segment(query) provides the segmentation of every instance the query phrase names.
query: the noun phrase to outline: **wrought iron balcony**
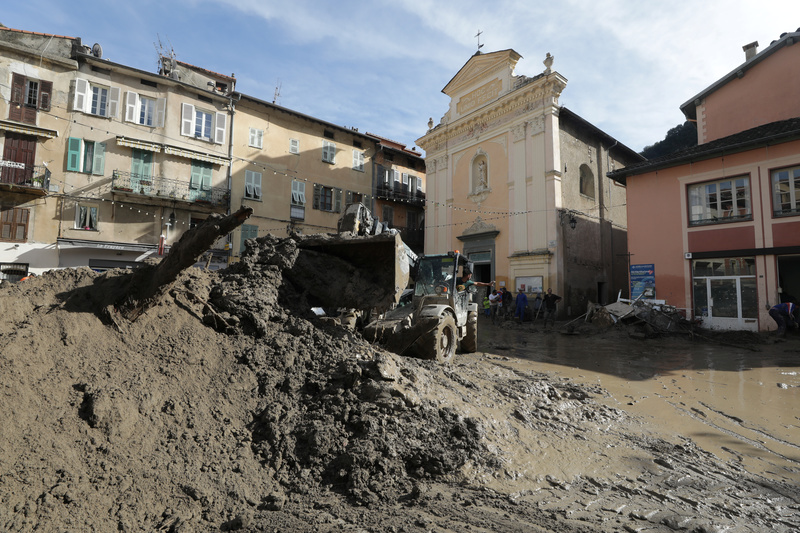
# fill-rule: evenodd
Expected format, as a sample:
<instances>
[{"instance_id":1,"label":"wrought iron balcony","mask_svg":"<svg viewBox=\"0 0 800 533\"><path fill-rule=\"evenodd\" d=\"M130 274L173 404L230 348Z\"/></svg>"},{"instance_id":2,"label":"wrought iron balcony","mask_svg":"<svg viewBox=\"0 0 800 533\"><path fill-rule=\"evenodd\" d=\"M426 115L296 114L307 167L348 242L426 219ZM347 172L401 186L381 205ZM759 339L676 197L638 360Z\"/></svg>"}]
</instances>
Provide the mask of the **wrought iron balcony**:
<instances>
[{"instance_id":1,"label":"wrought iron balcony","mask_svg":"<svg viewBox=\"0 0 800 533\"><path fill-rule=\"evenodd\" d=\"M188 180L169 179L157 176L147 176L124 171L114 170L112 178L112 190L116 192L140 195L161 199L172 200L210 205L217 207L227 207L229 200L228 189L216 187L205 189L192 187Z\"/></svg>"},{"instance_id":2,"label":"wrought iron balcony","mask_svg":"<svg viewBox=\"0 0 800 533\"><path fill-rule=\"evenodd\" d=\"M48 190L51 174L47 167L40 165L27 165L10 161L0 160L0 183L7 184L12 184L27 187Z\"/></svg>"},{"instance_id":3,"label":"wrought iron balcony","mask_svg":"<svg viewBox=\"0 0 800 533\"><path fill-rule=\"evenodd\" d=\"M422 207L425 203L425 193L417 190L410 190L409 186L401 183L379 183L377 189L377 197L383 199L405 202L415 206Z\"/></svg>"}]
</instances>

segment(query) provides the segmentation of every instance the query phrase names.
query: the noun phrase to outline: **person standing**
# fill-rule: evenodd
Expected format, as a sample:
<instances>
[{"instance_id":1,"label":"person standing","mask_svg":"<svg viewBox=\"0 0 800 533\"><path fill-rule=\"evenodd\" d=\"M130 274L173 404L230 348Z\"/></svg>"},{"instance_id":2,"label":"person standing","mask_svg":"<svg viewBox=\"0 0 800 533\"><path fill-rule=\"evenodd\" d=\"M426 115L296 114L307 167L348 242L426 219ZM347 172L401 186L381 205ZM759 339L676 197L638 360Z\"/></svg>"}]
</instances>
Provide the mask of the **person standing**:
<instances>
[{"instance_id":1,"label":"person standing","mask_svg":"<svg viewBox=\"0 0 800 533\"><path fill-rule=\"evenodd\" d=\"M493 324L497 323L496 322L498 312L501 307L501 301L502 297L497 290L493 290L491 295L489 297L491 312L491 319Z\"/></svg>"},{"instance_id":2,"label":"person standing","mask_svg":"<svg viewBox=\"0 0 800 533\"><path fill-rule=\"evenodd\" d=\"M512 304L514 300L512 293L505 288L507 287L502 287L501 292L502 298L503 314L504 318L513 318L513 308Z\"/></svg>"},{"instance_id":3,"label":"person standing","mask_svg":"<svg viewBox=\"0 0 800 533\"><path fill-rule=\"evenodd\" d=\"M526 295L523 291L522 288L518 288L518 293L515 301L516 307L515 311L514 318L519 317L519 321L521 324L524 320L525 312L527 308L528 300Z\"/></svg>"},{"instance_id":4,"label":"person standing","mask_svg":"<svg viewBox=\"0 0 800 533\"><path fill-rule=\"evenodd\" d=\"M781 337L785 335L787 328L792 329L798 328L798 314L800 314L800 309L795 303L789 302L785 302L774 305L769 311L769 315L774 319L778 326L777 334Z\"/></svg>"},{"instance_id":5,"label":"person standing","mask_svg":"<svg viewBox=\"0 0 800 533\"><path fill-rule=\"evenodd\" d=\"M555 327L555 320L557 312L557 303L563 299L561 297L553 293L551 288L548 288L543 300L545 314L544 315L544 327L546 328L549 319L552 323L553 327Z\"/></svg>"}]
</instances>

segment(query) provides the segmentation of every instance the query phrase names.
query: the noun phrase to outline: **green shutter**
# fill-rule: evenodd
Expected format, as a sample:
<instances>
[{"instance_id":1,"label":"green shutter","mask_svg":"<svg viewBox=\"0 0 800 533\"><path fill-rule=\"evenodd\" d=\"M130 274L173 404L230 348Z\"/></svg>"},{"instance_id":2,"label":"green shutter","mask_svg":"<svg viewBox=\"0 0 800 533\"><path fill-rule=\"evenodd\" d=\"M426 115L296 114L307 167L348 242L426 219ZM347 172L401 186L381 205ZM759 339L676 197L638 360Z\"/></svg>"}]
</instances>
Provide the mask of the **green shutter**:
<instances>
[{"instance_id":1,"label":"green shutter","mask_svg":"<svg viewBox=\"0 0 800 533\"><path fill-rule=\"evenodd\" d=\"M71 171L80 172L80 162L81 140L80 138L69 137L68 142L67 167L67 171Z\"/></svg>"},{"instance_id":2,"label":"green shutter","mask_svg":"<svg viewBox=\"0 0 800 533\"><path fill-rule=\"evenodd\" d=\"M92 174L99 175L104 175L104 165L105 143L99 143L99 142L95 144L94 158L93 161Z\"/></svg>"},{"instance_id":3,"label":"green shutter","mask_svg":"<svg viewBox=\"0 0 800 533\"><path fill-rule=\"evenodd\" d=\"M320 209L320 195L321 189L319 184L314 184L314 188L313 203L312 205L313 209Z\"/></svg>"},{"instance_id":4,"label":"green shutter","mask_svg":"<svg viewBox=\"0 0 800 533\"><path fill-rule=\"evenodd\" d=\"M197 190L200 188L202 181L202 169L197 162L193 161L192 164L190 182L190 188Z\"/></svg>"},{"instance_id":5,"label":"green shutter","mask_svg":"<svg viewBox=\"0 0 800 533\"><path fill-rule=\"evenodd\" d=\"M342 212L342 190L338 188L334 188L333 195L334 193L334 199L333 212Z\"/></svg>"},{"instance_id":6,"label":"green shutter","mask_svg":"<svg viewBox=\"0 0 800 533\"><path fill-rule=\"evenodd\" d=\"M212 174L212 168L210 164L201 167L202 179L202 190L207 191L211 190Z\"/></svg>"}]
</instances>

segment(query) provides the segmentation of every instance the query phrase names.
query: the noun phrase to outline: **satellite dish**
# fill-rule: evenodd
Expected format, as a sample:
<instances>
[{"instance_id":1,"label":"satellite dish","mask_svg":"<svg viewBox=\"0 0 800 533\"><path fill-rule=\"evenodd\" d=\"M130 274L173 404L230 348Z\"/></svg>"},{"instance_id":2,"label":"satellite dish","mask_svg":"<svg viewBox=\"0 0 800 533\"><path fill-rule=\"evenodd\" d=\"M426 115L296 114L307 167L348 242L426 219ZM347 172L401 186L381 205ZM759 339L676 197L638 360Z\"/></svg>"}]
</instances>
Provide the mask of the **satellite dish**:
<instances>
[{"instance_id":1,"label":"satellite dish","mask_svg":"<svg viewBox=\"0 0 800 533\"><path fill-rule=\"evenodd\" d=\"M101 46L99 43L95 43L92 48L91 51L92 55L98 58L102 58L103 51Z\"/></svg>"}]
</instances>

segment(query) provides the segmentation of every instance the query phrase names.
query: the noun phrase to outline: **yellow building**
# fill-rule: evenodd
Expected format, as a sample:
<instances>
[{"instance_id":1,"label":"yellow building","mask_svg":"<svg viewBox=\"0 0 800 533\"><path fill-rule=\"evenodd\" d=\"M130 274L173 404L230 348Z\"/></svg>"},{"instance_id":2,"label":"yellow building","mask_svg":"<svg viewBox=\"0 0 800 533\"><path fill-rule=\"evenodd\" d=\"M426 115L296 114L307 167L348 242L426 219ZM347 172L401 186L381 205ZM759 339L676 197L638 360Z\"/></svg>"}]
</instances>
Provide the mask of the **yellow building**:
<instances>
[{"instance_id":1,"label":"yellow building","mask_svg":"<svg viewBox=\"0 0 800 533\"><path fill-rule=\"evenodd\" d=\"M373 210L373 170L371 160L376 150L374 139L353 129L343 127L237 92L233 98L235 107L232 148L231 208L235 210L242 206L253 207L253 214L247 222L233 233L232 252L234 259L244 250L244 240L270 234L284 237L292 233L328 233L337 231L337 223L345 207L353 202L362 202Z\"/></svg>"},{"instance_id":2,"label":"yellow building","mask_svg":"<svg viewBox=\"0 0 800 533\"><path fill-rule=\"evenodd\" d=\"M416 142L426 153L427 171L425 251L431 254L459 248L475 263L475 278L480 281L498 280L498 285L534 293L550 288L565 299L560 305L560 316L584 313L588 301L605 303L627 288L625 189L606 177L607 172L643 158L557 102L568 81L552 68L553 57L547 54L544 72L532 77L514 75L514 69L521 56L511 49L472 56L442 91L451 98L449 108L437 125L431 119L427 133Z\"/></svg>"}]
</instances>

